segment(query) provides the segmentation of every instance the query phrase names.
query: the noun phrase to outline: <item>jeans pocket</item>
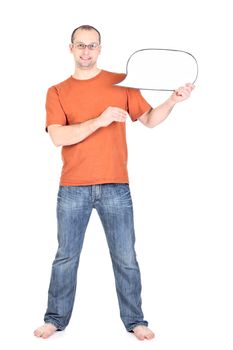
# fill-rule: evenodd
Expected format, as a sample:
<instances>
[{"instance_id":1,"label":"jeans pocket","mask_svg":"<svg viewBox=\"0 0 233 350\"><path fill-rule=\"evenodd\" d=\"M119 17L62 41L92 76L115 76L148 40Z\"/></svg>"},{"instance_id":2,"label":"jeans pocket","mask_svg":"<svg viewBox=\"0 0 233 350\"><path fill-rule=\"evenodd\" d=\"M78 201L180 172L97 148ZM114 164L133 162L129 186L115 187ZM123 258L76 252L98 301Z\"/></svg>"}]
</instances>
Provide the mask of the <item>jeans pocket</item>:
<instances>
[{"instance_id":1,"label":"jeans pocket","mask_svg":"<svg viewBox=\"0 0 233 350\"><path fill-rule=\"evenodd\" d=\"M128 207L132 207L132 201L131 196L130 189L128 184L114 184L113 188L111 188L109 195L109 203L111 206L115 206L117 208Z\"/></svg>"},{"instance_id":2,"label":"jeans pocket","mask_svg":"<svg viewBox=\"0 0 233 350\"><path fill-rule=\"evenodd\" d=\"M59 189L57 197L57 208L60 209L70 211L78 209L83 209L86 205L88 198L88 192L87 188L83 188L76 186L60 186Z\"/></svg>"}]
</instances>

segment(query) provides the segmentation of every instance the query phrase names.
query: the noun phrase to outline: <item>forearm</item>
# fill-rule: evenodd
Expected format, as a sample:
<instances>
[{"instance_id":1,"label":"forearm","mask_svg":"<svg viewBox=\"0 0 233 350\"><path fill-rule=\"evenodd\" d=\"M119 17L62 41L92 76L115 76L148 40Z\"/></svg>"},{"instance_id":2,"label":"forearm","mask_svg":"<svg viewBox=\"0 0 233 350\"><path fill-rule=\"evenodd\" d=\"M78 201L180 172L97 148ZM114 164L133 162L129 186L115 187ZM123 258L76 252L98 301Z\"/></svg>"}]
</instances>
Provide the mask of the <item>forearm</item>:
<instances>
[{"instance_id":1,"label":"forearm","mask_svg":"<svg viewBox=\"0 0 233 350\"><path fill-rule=\"evenodd\" d=\"M166 119L171 112L176 103L169 98L169 99L157 107L153 109L150 110L147 115L147 126L152 128L159 124Z\"/></svg>"},{"instance_id":2,"label":"forearm","mask_svg":"<svg viewBox=\"0 0 233 350\"><path fill-rule=\"evenodd\" d=\"M72 145L78 143L82 141L97 130L97 129L101 127L99 120L99 118L94 118L78 124L69 125L63 126L59 126L53 129L49 130L50 135L53 141L56 146L65 146Z\"/></svg>"},{"instance_id":3,"label":"forearm","mask_svg":"<svg viewBox=\"0 0 233 350\"><path fill-rule=\"evenodd\" d=\"M187 83L185 86L181 87L174 91L170 97L163 103L154 109L153 109L146 113L147 114L143 117L141 121L147 126L151 128L152 128L159 124L166 119L172 110L176 103L186 100L190 95L195 86L193 84Z\"/></svg>"},{"instance_id":4,"label":"forearm","mask_svg":"<svg viewBox=\"0 0 233 350\"><path fill-rule=\"evenodd\" d=\"M66 146L75 144L81 142L93 133L98 129L102 127L106 127L113 122L125 122L128 115L126 111L118 107L113 107L109 106L101 114L101 115L97 117L78 124L64 126L60 125L52 125L48 127L48 130L53 142L57 146Z\"/></svg>"}]
</instances>

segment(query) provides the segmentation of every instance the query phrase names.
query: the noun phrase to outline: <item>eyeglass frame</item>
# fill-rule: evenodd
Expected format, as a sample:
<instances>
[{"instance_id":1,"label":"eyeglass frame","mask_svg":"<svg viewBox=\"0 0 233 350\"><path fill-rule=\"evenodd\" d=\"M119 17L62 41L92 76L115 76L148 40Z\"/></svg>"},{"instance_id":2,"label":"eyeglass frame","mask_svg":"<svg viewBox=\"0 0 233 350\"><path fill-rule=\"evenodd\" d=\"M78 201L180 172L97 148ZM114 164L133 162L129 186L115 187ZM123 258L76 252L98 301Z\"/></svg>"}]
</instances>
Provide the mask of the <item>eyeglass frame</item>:
<instances>
[{"instance_id":1,"label":"eyeglass frame","mask_svg":"<svg viewBox=\"0 0 233 350\"><path fill-rule=\"evenodd\" d=\"M70 44L75 48L81 50L85 50L87 47L89 50L93 50L91 51L95 50L101 46L100 44L95 42L88 44L86 44L82 42L78 42ZM84 46L82 47L77 47L77 45L81 45L80 44ZM94 44L98 46L95 47L91 47L91 45L95 45Z\"/></svg>"}]
</instances>

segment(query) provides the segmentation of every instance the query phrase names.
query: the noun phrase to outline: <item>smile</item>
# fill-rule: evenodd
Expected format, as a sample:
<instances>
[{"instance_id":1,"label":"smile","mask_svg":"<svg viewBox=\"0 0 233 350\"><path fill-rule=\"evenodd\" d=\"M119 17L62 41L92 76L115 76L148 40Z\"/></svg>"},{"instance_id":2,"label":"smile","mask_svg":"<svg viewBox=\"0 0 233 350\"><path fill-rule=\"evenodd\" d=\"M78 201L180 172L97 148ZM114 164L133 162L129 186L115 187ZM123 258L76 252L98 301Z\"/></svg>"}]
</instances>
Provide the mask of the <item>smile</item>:
<instances>
[{"instance_id":1,"label":"smile","mask_svg":"<svg viewBox=\"0 0 233 350\"><path fill-rule=\"evenodd\" d=\"M91 59L90 57L83 57L81 56L80 58L85 61L87 61Z\"/></svg>"}]
</instances>

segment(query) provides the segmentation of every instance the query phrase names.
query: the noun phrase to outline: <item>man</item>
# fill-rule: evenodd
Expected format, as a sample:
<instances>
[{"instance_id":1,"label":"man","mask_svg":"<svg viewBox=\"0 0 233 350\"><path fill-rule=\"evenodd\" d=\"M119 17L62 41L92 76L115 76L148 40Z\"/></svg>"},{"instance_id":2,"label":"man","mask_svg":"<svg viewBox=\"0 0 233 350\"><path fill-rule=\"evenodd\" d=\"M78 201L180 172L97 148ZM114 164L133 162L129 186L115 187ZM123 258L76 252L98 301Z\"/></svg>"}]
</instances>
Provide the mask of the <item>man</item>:
<instances>
[{"instance_id":1,"label":"man","mask_svg":"<svg viewBox=\"0 0 233 350\"><path fill-rule=\"evenodd\" d=\"M97 66L97 60L101 50L101 39L99 31L93 27L85 25L75 29L72 34L70 49L75 61L75 72L69 79L48 89L46 104L47 115L46 127L53 142L56 146L62 146L63 165L57 202L58 238L59 245L53 265L48 295L48 304L46 313L44 318L45 324L33 332L38 337L47 338L58 330L64 330L69 322L74 304L77 272L85 231L93 208L97 210L105 231L113 266L121 318L127 331L131 332L140 340L153 338L154 334L147 326L141 307L141 286L140 273L136 257L134 246L135 241L132 204L127 171L127 151L125 129L125 120L129 117L134 121L138 119L146 126L151 128L162 122L169 114L176 103L184 100L189 97L194 86L189 84L176 90L164 103L154 109L147 103L138 90L113 85L124 79L125 75L100 70Z\"/></svg>"}]
</instances>

